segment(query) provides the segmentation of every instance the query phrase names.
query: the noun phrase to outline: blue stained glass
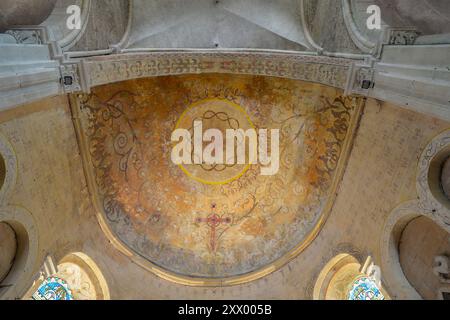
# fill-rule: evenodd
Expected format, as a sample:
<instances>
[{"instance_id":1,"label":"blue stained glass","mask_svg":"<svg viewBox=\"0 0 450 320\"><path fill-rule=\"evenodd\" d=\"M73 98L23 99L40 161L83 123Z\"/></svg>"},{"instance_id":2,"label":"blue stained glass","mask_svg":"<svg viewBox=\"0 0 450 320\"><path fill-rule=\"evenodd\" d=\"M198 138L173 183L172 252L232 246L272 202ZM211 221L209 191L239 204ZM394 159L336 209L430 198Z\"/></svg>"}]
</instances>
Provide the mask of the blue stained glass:
<instances>
[{"instance_id":1,"label":"blue stained glass","mask_svg":"<svg viewBox=\"0 0 450 320\"><path fill-rule=\"evenodd\" d=\"M380 290L374 281L370 278L365 276L361 276L356 279L353 283L348 295L348 300L384 300L384 297Z\"/></svg>"},{"instance_id":2,"label":"blue stained glass","mask_svg":"<svg viewBox=\"0 0 450 320\"><path fill-rule=\"evenodd\" d=\"M39 287L37 291L33 294L32 298L35 300L74 300L70 289L65 281L57 277L50 277L43 282Z\"/></svg>"}]
</instances>

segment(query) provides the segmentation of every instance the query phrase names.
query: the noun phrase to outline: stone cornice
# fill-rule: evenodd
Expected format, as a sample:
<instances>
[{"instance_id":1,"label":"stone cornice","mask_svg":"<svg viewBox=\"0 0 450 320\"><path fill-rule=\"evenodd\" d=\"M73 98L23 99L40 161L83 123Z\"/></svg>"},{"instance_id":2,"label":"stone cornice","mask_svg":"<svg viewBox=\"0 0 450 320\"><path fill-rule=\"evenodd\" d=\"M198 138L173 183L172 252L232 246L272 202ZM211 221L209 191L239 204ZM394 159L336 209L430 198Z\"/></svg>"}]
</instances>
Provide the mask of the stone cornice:
<instances>
[{"instance_id":1,"label":"stone cornice","mask_svg":"<svg viewBox=\"0 0 450 320\"><path fill-rule=\"evenodd\" d=\"M122 54L87 58L83 62L83 67L87 80L88 88L111 83L140 78L171 75L210 73L246 74L279 77L318 83L344 89L347 85L353 60L295 53L265 52L259 52L255 51L245 52L222 51L218 52L204 51L191 51L175 52L169 51L165 52L125 53Z\"/></svg>"}]
</instances>

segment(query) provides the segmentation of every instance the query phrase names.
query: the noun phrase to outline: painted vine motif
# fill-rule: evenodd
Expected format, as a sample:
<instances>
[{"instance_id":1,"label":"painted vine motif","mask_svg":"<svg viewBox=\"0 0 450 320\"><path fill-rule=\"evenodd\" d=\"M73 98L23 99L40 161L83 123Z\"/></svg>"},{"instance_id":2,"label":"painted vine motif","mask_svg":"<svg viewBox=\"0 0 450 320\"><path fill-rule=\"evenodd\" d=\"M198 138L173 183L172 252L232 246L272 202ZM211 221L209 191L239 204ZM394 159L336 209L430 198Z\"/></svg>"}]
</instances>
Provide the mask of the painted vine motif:
<instances>
[{"instance_id":1,"label":"painted vine motif","mask_svg":"<svg viewBox=\"0 0 450 320\"><path fill-rule=\"evenodd\" d=\"M343 97L338 89L293 80L253 76L212 75L171 76L129 81L95 88L81 103L82 127L89 146L90 163L102 208L112 229L121 240L140 255L162 268L180 275L213 278L224 278L252 272L272 263L306 240L319 221L330 195L345 140L349 137L349 127L359 103L357 98ZM260 176L259 164L252 164L241 177L226 184L206 185L192 179L170 161L171 144L170 138L179 118L188 107L203 100L212 98L231 102L241 107L257 128L280 129L280 169L275 176ZM210 114L203 114L206 118L230 113L225 106L211 104ZM233 116L233 124L246 122L244 118L239 119ZM217 174L218 170L202 167L212 175Z\"/></svg>"}]
</instances>

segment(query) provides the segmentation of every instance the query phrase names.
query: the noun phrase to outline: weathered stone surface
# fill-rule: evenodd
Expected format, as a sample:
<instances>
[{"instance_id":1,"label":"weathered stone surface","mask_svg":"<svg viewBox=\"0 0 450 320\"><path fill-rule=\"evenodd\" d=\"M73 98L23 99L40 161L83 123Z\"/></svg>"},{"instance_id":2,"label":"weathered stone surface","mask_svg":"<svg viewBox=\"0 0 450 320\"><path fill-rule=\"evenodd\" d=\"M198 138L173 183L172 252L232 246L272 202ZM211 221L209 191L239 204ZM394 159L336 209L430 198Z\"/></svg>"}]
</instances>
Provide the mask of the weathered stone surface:
<instances>
[{"instance_id":1,"label":"weathered stone surface","mask_svg":"<svg viewBox=\"0 0 450 320\"><path fill-rule=\"evenodd\" d=\"M322 216L326 216L341 166L347 150L345 146L352 135L352 125L357 117L361 99L342 96L342 90L293 80L270 77L204 74L200 75L160 77L114 84L95 88L88 101L82 104L82 133L88 144L82 147L82 154L90 154L90 167L95 177L98 193L94 196L116 236L141 256L158 266L174 274L208 280L242 276L258 270L261 275L266 267L277 268L301 246L307 247L321 226ZM178 127L189 130L196 119L202 119L204 130L217 127L224 135L227 128L249 130L254 127L280 131L279 148L279 170L267 176L260 172L265 166L258 163L248 166L244 164L226 165L185 165L181 168L171 161L170 138L178 118ZM117 114L109 105L120 106L121 113Z\"/></svg>"},{"instance_id":2,"label":"weathered stone surface","mask_svg":"<svg viewBox=\"0 0 450 320\"><path fill-rule=\"evenodd\" d=\"M400 262L406 277L411 284L424 299L433 300L437 299L437 294L438 290L442 285L438 276L435 275L433 271L435 256L446 255L450 255L450 235L430 219L426 217L420 217L410 222L403 231L400 241L399 250Z\"/></svg>"},{"instance_id":3,"label":"weathered stone surface","mask_svg":"<svg viewBox=\"0 0 450 320\"><path fill-rule=\"evenodd\" d=\"M444 164L442 171L441 180L441 182L444 192L449 199L450 201L450 157L449 157Z\"/></svg>"},{"instance_id":4,"label":"weathered stone surface","mask_svg":"<svg viewBox=\"0 0 450 320\"><path fill-rule=\"evenodd\" d=\"M3 186L5 181L6 173L6 165L5 161L1 155L0 157L0 190Z\"/></svg>"},{"instance_id":5,"label":"weathered stone surface","mask_svg":"<svg viewBox=\"0 0 450 320\"><path fill-rule=\"evenodd\" d=\"M422 34L427 35L445 33L450 33L450 6L448 0L376 0L373 2L380 6L382 14L382 18L387 24L395 27L402 26L415 26Z\"/></svg>"},{"instance_id":6,"label":"weathered stone surface","mask_svg":"<svg viewBox=\"0 0 450 320\"><path fill-rule=\"evenodd\" d=\"M306 21L314 41L326 51L335 52L362 53L361 52L352 41L347 30L343 17L343 13L341 1L329 0L306 0L305 3Z\"/></svg>"},{"instance_id":7,"label":"weathered stone surface","mask_svg":"<svg viewBox=\"0 0 450 320\"><path fill-rule=\"evenodd\" d=\"M2 0L0 3L0 32L4 31L8 26L17 25L37 25L44 21L51 13L57 0Z\"/></svg>"},{"instance_id":8,"label":"weathered stone surface","mask_svg":"<svg viewBox=\"0 0 450 320\"><path fill-rule=\"evenodd\" d=\"M2 280L6 277L13 264L16 253L17 247L16 238L14 230L6 223L0 222L0 285Z\"/></svg>"},{"instance_id":9,"label":"weathered stone surface","mask_svg":"<svg viewBox=\"0 0 450 320\"><path fill-rule=\"evenodd\" d=\"M128 7L128 0L93 0L91 3L91 10L88 23L81 39L72 47L70 51L86 51L93 50L108 49L110 45L114 45L120 42L125 33L126 28L127 28L129 12Z\"/></svg>"},{"instance_id":10,"label":"weathered stone surface","mask_svg":"<svg viewBox=\"0 0 450 320\"><path fill-rule=\"evenodd\" d=\"M291 54L261 53L249 52L245 53L229 52L220 53L195 51L196 52L170 52L142 54L127 54L96 57L86 60L85 64L90 84L93 87L105 84L133 79L169 75L175 75L205 73L238 74L249 74L280 77L319 83L342 89L346 88L352 60L317 56Z\"/></svg>"}]
</instances>

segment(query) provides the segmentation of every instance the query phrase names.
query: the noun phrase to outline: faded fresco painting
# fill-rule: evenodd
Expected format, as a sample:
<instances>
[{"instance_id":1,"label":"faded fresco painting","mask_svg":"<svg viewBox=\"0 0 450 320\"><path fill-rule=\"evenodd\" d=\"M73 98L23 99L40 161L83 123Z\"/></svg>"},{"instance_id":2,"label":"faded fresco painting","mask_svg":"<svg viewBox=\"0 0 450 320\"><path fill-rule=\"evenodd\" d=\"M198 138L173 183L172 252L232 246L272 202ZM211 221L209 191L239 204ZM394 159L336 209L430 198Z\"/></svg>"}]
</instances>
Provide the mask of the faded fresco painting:
<instances>
[{"instance_id":1,"label":"faded fresco painting","mask_svg":"<svg viewBox=\"0 0 450 320\"><path fill-rule=\"evenodd\" d=\"M82 133L86 142L89 164L95 187L95 197L113 233L129 248L155 265L173 274L192 277L219 279L244 275L272 265L312 239L317 233L327 213L327 205L333 196L333 188L346 143L351 139L352 124L358 116L359 98L343 96L339 89L293 80L268 77L207 74L149 78L112 84L95 88L91 94L79 99ZM217 128L225 133L226 129L279 129L279 168L274 175L261 175L261 163L210 165L203 164L179 165L172 162L171 153L174 146L171 136L176 127L192 131L194 120L202 120L204 129ZM269 138L268 153L272 152Z\"/></svg>"}]
</instances>

